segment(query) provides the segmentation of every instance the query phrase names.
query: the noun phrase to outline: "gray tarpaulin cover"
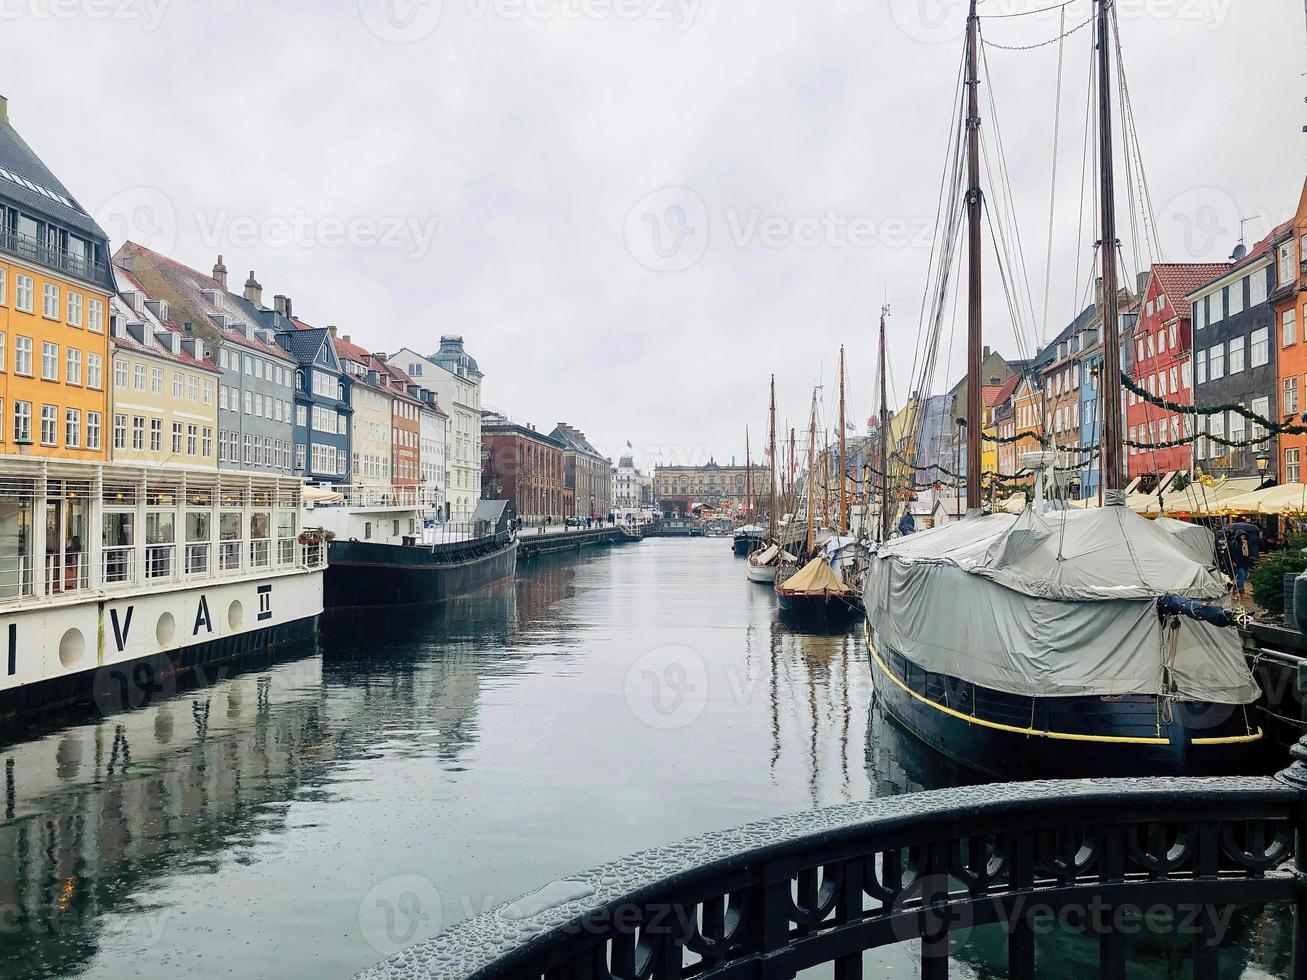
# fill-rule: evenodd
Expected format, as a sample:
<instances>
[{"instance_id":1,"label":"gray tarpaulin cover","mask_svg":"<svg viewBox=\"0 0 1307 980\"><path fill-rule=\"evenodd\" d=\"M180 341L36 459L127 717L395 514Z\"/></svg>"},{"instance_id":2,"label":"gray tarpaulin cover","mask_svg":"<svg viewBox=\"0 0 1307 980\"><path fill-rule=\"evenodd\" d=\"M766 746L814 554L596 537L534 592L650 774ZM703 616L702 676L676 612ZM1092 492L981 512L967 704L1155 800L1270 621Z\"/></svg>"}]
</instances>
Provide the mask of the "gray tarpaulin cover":
<instances>
[{"instance_id":1,"label":"gray tarpaulin cover","mask_svg":"<svg viewBox=\"0 0 1307 980\"><path fill-rule=\"evenodd\" d=\"M879 643L887 645L925 669L1009 693L1036 696L1156 694L1163 690L1163 664L1171 658L1171 641L1157 615L1155 599L1166 592L1209 601L1221 601L1228 593L1201 544L1192 524L1151 522L1126 508L1117 506L1080 511L986 515L895 539L873 554L864 596L868 619ZM1172 672L1178 699L1233 703L1253 703L1258 694L1235 631L1181 618Z\"/></svg>"}]
</instances>

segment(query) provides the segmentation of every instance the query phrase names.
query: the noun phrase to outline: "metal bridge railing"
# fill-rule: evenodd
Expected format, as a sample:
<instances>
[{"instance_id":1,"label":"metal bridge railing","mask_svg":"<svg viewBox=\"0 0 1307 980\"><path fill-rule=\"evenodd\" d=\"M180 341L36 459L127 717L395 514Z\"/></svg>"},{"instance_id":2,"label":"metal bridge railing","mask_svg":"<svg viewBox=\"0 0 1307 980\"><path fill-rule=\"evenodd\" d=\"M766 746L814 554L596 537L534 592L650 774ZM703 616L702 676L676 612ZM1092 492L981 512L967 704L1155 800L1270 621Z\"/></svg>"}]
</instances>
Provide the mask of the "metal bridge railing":
<instances>
[{"instance_id":1,"label":"metal bridge railing","mask_svg":"<svg viewBox=\"0 0 1307 980\"><path fill-rule=\"evenodd\" d=\"M1098 939L1100 974L1114 980L1125 977L1126 911L1166 907L1191 924L1192 976L1204 980L1217 977L1219 907L1284 902L1295 908L1297 943L1307 942L1307 856L1301 852L1307 827L1307 741L1294 748L1296 764L1276 777L1111 779L1017 783L938 790L785 816L651 850L586 872L467 921L361 975L370 978L520 978L622 980L693 978L787 978L828 963L841 980L863 977L863 952L908 941L917 945L924 980L948 976L948 934L961 927L1000 923L1007 932L1008 974L1012 979L1035 976L1035 935L1053 922L1075 921ZM1307 949L1297 946L1292 977L1307 978Z\"/></svg>"}]
</instances>

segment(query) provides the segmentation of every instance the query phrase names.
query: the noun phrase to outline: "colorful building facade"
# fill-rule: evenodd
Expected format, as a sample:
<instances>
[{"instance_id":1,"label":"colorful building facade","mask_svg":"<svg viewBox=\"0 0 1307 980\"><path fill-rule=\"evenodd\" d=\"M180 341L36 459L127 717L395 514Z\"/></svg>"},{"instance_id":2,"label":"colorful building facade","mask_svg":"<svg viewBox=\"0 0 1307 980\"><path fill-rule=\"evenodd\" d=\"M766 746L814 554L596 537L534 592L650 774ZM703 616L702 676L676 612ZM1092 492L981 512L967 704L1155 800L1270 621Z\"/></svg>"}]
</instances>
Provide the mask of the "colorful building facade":
<instances>
[{"instance_id":1,"label":"colorful building facade","mask_svg":"<svg viewBox=\"0 0 1307 980\"><path fill-rule=\"evenodd\" d=\"M1270 304L1279 339L1278 376L1282 399L1286 390L1296 389L1297 401L1295 410L1299 424L1307 413L1307 182L1305 182L1294 217L1273 237L1274 281ZM1307 483L1307 436L1286 434L1279 437L1277 474L1281 483ZM1283 402L1280 417L1287 421L1292 414ZM1292 343L1284 343L1292 335Z\"/></svg>"},{"instance_id":2,"label":"colorful building facade","mask_svg":"<svg viewBox=\"0 0 1307 980\"><path fill-rule=\"evenodd\" d=\"M110 363L109 306L117 288L109 265L109 245L102 230L9 123L8 102L0 97L0 454L17 454L55 459L102 461L108 459L107 425L109 398L106 372Z\"/></svg>"}]
</instances>

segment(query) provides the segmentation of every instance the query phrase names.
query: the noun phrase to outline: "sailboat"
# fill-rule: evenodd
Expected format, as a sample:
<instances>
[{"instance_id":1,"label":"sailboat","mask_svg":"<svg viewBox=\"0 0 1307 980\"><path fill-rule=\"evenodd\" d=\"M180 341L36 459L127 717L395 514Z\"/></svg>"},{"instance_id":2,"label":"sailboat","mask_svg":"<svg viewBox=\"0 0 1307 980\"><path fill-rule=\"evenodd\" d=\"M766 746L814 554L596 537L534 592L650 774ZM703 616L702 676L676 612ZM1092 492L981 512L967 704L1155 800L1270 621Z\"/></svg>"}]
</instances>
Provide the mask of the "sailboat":
<instances>
[{"instance_id":1,"label":"sailboat","mask_svg":"<svg viewBox=\"0 0 1307 980\"><path fill-rule=\"evenodd\" d=\"M750 581L762 584L774 584L777 569L782 559L783 549L777 533L778 525L776 520L777 508L776 483L776 431L775 378L772 374L769 416L769 444L768 457L770 462L768 514L770 529L764 546L749 553L746 564L746 574Z\"/></svg>"},{"instance_id":2,"label":"sailboat","mask_svg":"<svg viewBox=\"0 0 1307 980\"><path fill-rule=\"evenodd\" d=\"M810 422L806 487L806 533L802 556L806 560L798 567L782 563L775 580L774 589L781 612L796 620L819 625L837 625L848 621L858 612L855 591L838 576L825 556L818 552L814 509L817 472L814 457L816 438L816 395L814 391Z\"/></svg>"},{"instance_id":3,"label":"sailboat","mask_svg":"<svg viewBox=\"0 0 1307 980\"><path fill-rule=\"evenodd\" d=\"M966 212L968 231L967 517L956 523L894 539L873 554L864 592L867 641L877 699L891 715L917 737L966 767L1001 777L1194 774L1244 769L1263 734L1252 713L1259 692L1244 659L1238 636L1222 603L1227 592L1206 551L1196 552L1166 524L1150 522L1124 507L1123 450L1110 69L1111 0L1095 0L1101 267L1103 281L1102 456L1105 507L1042 512L1038 501L1018 515L981 513L981 233L984 197L979 181L978 5L971 0L966 39ZM1050 469L1055 455L1041 452L1022 461Z\"/></svg>"}]
</instances>

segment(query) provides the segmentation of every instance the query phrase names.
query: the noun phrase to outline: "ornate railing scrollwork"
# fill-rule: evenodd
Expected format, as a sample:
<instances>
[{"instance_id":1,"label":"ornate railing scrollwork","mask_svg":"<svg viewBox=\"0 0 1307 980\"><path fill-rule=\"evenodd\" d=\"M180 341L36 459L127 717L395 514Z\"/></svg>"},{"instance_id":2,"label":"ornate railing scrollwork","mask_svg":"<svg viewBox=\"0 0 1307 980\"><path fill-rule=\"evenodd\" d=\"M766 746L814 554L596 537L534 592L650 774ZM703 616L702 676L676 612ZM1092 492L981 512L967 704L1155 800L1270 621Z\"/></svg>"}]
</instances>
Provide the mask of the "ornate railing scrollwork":
<instances>
[{"instance_id":1,"label":"ornate railing scrollwork","mask_svg":"<svg viewBox=\"0 0 1307 980\"><path fill-rule=\"evenodd\" d=\"M833 962L837 978L860 978L864 951L911 940L919 943L923 978L947 976L949 935L960 927L997 923L1009 930L1009 976L1033 976L1035 919L1069 911L1096 912L1103 975L1124 976L1124 944L1108 913L1119 909L1297 902L1302 889L1303 790L1296 771L1273 778L1084 780L962 787L796 814L699 837L605 865L552 888L564 898L555 904L533 902L524 920L519 903L475 917L363 974L368 978L658 980L682 978L790 978L811 967ZM1216 942L1209 927L1194 933L1195 976L1214 976Z\"/></svg>"}]
</instances>

